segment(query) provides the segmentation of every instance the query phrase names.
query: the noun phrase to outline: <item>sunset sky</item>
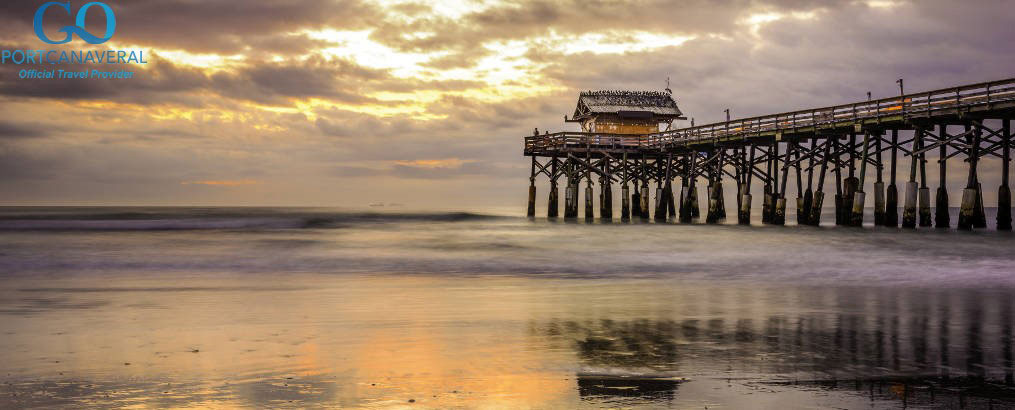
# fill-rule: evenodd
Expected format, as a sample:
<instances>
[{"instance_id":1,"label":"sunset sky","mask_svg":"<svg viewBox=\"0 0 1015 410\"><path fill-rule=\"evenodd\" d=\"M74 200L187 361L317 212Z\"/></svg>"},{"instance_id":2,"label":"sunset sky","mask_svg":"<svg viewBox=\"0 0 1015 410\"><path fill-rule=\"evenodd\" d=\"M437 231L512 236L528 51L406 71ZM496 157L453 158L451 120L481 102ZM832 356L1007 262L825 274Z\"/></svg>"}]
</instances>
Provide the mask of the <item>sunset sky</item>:
<instances>
[{"instance_id":1,"label":"sunset sky","mask_svg":"<svg viewBox=\"0 0 1015 410\"><path fill-rule=\"evenodd\" d=\"M534 129L561 130L581 89L663 90L668 76L679 107L699 124L721 119L727 106L736 118L841 103L897 94L896 78L905 78L907 90L917 91L1015 76L1015 3L1008 1L628 1L515 1L163 0L107 0L118 18L115 37L99 47L79 41L53 46L41 42L33 32L31 19L43 0L14 0L0 4L0 49L143 50L149 65L100 68L135 70L135 78L127 80L19 80L19 69L51 67L0 66L0 204L261 205L362 206L375 201L439 207L523 204L529 168L520 140ZM101 33L102 13L96 8L89 13L89 28Z\"/></svg>"}]
</instances>

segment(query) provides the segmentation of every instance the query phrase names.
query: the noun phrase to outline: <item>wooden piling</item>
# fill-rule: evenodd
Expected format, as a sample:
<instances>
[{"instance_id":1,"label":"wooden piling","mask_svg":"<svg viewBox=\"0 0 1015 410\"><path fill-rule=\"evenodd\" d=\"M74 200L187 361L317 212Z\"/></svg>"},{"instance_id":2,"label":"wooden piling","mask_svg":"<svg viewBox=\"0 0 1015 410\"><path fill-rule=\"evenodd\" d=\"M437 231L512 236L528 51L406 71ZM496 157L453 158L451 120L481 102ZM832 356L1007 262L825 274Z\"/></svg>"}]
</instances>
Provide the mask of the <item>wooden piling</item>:
<instances>
[{"instance_id":1,"label":"wooden piling","mask_svg":"<svg viewBox=\"0 0 1015 410\"><path fill-rule=\"evenodd\" d=\"M608 178L601 179L600 196L600 218L606 220L612 220L612 184Z\"/></svg>"},{"instance_id":2,"label":"wooden piling","mask_svg":"<svg viewBox=\"0 0 1015 410\"><path fill-rule=\"evenodd\" d=\"M584 170L586 182L587 183L585 191L585 214L584 216L586 221L592 221L594 218L594 210L593 193L591 171L591 154L590 149L587 145L586 150L585 165Z\"/></svg>"},{"instance_id":3,"label":"wooden piling","mask_svg":"<svg viewBox=\"0 0 1015 410\"><path fill-rule=\"evenodd\" d=\"M641 218L640 208L641 200L641 191L638 186L636 182L634 192L631 196L631 218Z\"/></svg>"},{"instance_id":4,"label":"wooden piling","mask_svg":"<svg viewBox=\"0 0 1015 410\"><path fill-rule=\"evenodd\" d=\"M566 219L570 219L577 218L577 185L569 183L565 190L565 211L564 216Z\"/></svg>"},{"instance_id":5,"label":"wooden piling","mask_svg":"<svg viewBox=\"0 0 1015 410\"><path fill-rule=\"evenodd\" d=\"M708 197L708 208L706 218L706 223L711 224L716 224L719 220L719 216L720 190L718 183L719 180L716 174L715 164L712 164L709 170L709 183L707 191ZM721 160L721 157L717 157L718 154L714 151L709 153L709 160Z\"/></svg>"},{"instance_id":6,"label":"wooden piling","mask_svg":"<svg viewBox=\"0 0 1015 410\"><path fill-rule=\"evenodd\" d=\"M621 196L621 221L630 221L631 206L630 197L630 190L628 185L629 179L627 156L626 151L622 157L623 172L622 176L623 180Z\"/></svg>"},{"instance_id":7,"label":"wooden piling","mask_svg":"<svg viewBox=\"0 0 1015 410\"><path fill-rule=\"evenodd\" d=\"M1001 120L1002 124L1001 136L1002 140L1002 181L998 192L997 229L1005 231L1012 230L1012 200L1009 185L1010 144L1011 138L1010 120Z\"/></svg>"},{"instance_id":8,"label":"wooden piling","mask_svg":"<svg viewBox=\"0 0 1015 410\"><path fill-rule=\"evenodd\" d=\"M835 181L836 193L834 198L835 206L835 225L844 225L843 214L843 207L844 197L842 188L841 163L841 145L838 141L838 137L834 137L836 146L835 163Z\"/></svg>"},{"instance_id":9,"label":"wooden piling","mask_svg":"<svg viewBox=\"0 0 1015 410\"><path fill-rule=\"evenodd\" d=\"M641 196L637 199L640 199L638 206L638 216L643 220L648 220L652 216L649 212L649 161L643 153L641 156Z\"/></svg>"},{"instance_id":10,"label":"wooden piling","mask_svg":"<svg viewBox=\"0 0 1015 410\"><path fill-rule=\"evenodd\" d=\"M535 217L536 209L535 205L536 199L536 188L535 184L536 168L536 156L531 156L530 184L528 190L527 215L529 217Z\"/></svg>"},{"instance_id":11,"label":"wooden piling","mask_svg":"<svg viewBox=\"0 0 1015 410\"><path fill-rule=\"evenodd\" d=\"M852 209L856 193L860 189L859 184L859 180L856 176L856 132L850 134L848 144L848 167L849 175L844 184L844 194L842 207L843 217L842 215L843 225L851 225L852 217Z\"/></svg>"},{"instance_id":12,"label":"wooden piling","mask_svg":"<svg viewBox=\"0 0 1015 410\"><path fill-rule=\"evenodd\" d=\"M696 177L692 177L691 183L689 187L688 197L689 205L689 212L692 218L696 219L700 218L700 206L698 194L697 190Z\"/></svg>"},{"instance_id":13,"label":"wooden piling","mask_svg":"<svg viewBox=\"0 0 1015 410\"><path fill-rule=\"evenodd\" d=\"M664 179L669 178L663 174L669 170L662 170L664 163L658 159L656 160L657 168L657 175L656 182L657 182L655 203L654 218L657 221L666 221L667 211L667 202L665 198Z\"/></svg>"},{"instance_id":14,"label":"wooden piling","mask_svg":"<svg viewBox=\"0 0 1015 410\"><path fill-rule=\"evenodd\" d=\"M787 188L789 169L792 153L794 148L792 144L787 144L787 151L783 161L781 186L778 189L776 196L775 208L772 221L773 225L785 225L786 207L786 200L785 193Z\"/></svg>"},{"instance_id":15,"label":"wooden piling","mask_svg":"<svg viewBox=\"0 0 1015 410\"><path fill-rule=\"evenodd\" d=\"M741 198L738 211L738 223L744 225L750 225L751 217L751 209L752 195L750 194L751 190L751 185L753 174L753 167L755 156L755 146L751 144L749 158L747 162L741 166L746 168L745 182L740 191L739 194Z\"/></svg>"},{"instance_id":16,"label":"wooden piling","mask_svg":"<svg viewBox=\"0 0 1015 410\"><path fill-rule=\"evenodd\" d=\"M966 188L964 189L961 203L958 223L957 228L963 230L971 230L974 226L976 217L977 203L979 200L979 189L977 178L977 168L979 151L980 135L977 131L972 135L966 137L970 144L969 169ZM966 125L967 134L971 126Z\"/></svg>"},{"instance_id":17,"label":"wooden piling","mask_svg":"<svg viewBox=\"0 0 1015 410\"><path fill-rule=\"evenodd\" d=\"M808 157L808 168L807 187L803 195L803 201L800 213L798 215L798 224L805 225L811 225L810 220L812 212L814 192L813 192L814 162L814 157L816 154L817 139L812 139L810 142L810 153Z\"/></svg>"},{"instance_id":18,"label":"wooden piling","mask_svg":"<svg viewBox=\"0 0 1015 410\"><path fill-rule=\"evenodd\" d=\"M982 195L983 193L982 184L978 180L977 185L977 196L974 217L974 228L986 228L986 220L984 208L984 203Z\"/></svg>"},{"instance_id":19,"label":"wooden piling","mask_svg":"<svg viewBox=\"0 0 1015 410\"><path fill-rule=\"evenodd\" d=\"M935 224L937 228L948 228L950 225L949 201L946 186L946 181L947 144L942 143L939 148L939 186L936 193L935 204ZM947 126L944 124L939 124L939 138L943 140L947 137Z\"/></svg>"},{"instance_id":20,"label":"wooden piling","mask_svg":"<svg viewBox=\"0 0 1015 410\"><path fill-rule=\"evenodd\" d=\"M773 179L772 174L772 149L770 146L767 151L768 157L766 163L765 184L763 188L762 224L767 224L771 222L772 209L774 205L772 194L772 183Z\"/></svg>"},{"instance_id":21,"label":"wooden piling","mask_svg":"<svg viewBox=\"0 0 1015 410\"><path fill-rule=\"evenodd\" d=\"M690 181L693 170L692 168L694 163L693 152L685 157L681 185L679 208L679 221L683 223L691 222L692 219L690 209Z\"/></svg>"},{"instance_id":22,"label":"wooden piling","mask_svg":"<svg viewBox=\"0 0 1015 410\"><path fill-rule=\"evenodd\" d=\"M899 222L898 217L898 190L896 184L897 158L898 138L898 130L893 129L891 132L891 156L890 179L890 183L886 191L886 202L885 209L884 226L891 227L897 227Z\"/></svg>"},{"instance_id":23,"label":"wooden piling","mask_svg":"<svg viewBox=\"0 0 1015 410\"><path fill-rule=\"evenodd\" d=\"M795 171L797 192L796 207L796 216L798 225L804 225L806 222L806 217L807 215L804 209L804 202L801 169L801 149L798 142L794 142L795 148L795 153L793 158Z\"/></svg>"},{"instance_id":24,"label":"wooden piling","mask_svg":"<svg viewBox=\"0 0 1015 410\"><path fill-rule=\"evenodd\" d=\"M611 179L612 175L609 160L604 158L602 162L602 169L603 173L600 177L600 217L604 220L612 220L612 183Z\"/></svg>"},{"instance_id":25,"label":"wooden piling","mask_svg":"<svg viewBox=\"0 0 1015 410\"><path fill-rule=\"evenodd\" d=\"M874 190L874 222L875 226L881 226L885 225L885 215L886 211L885 194L885 190L884 183L882 179L883 170L882 153L882 146L883 132L879 130L875 140L875 157L877 166L876 171L876 180L873 186Z\"/></svg>"},{"instance_id":26,"label":"wooden piling","mask_svg":"<svg viewBox=\"0 0 1015 410\"><path fill-rule=\"evenodd\" d=\"M666 176L666 181L664 191L665 198L667 202L668 213L671 220L676 218L676 210L674 201L674 197L672 185L673 176L671 172L673 165L673 154L672 152L667 155L666 170L665 174Z\"/></svg>"},{"instance_id":27,"label":"wooden piling","mask_svg":"<svg viewBox=\"0 0 1015 410\"><path fill-rule=\"evenodd\" d=\"M903 215L902 227L906 228L915 228L917 224L917 202L918 188L916 180L919 156L915 154L911 154L911 159L910 176L906 186L906 194ZM915 133L912 153L922 148L922 142L923 130L917 127Z\"/></svg>"},{"instance_id":28,"label":"wooden piling","mask_svg":"<svg viewBox=\"0 0 1015 410\"><path fill-rule=\"evenodd\" d=\"M715 181L713 185L713 189L717 202L717 220L720 221L725 220L727 215L724 201L723 184L722 182L724 175L723 171L724 167L724 162L726 159L725 149L720 149L718 161L716 165L715 175L716 173Z\"/></svg>"},{"instance_id":29,"label":"wooden piling","mask_svg":"<svg viewBox=\"0 0 1015 410\"><path fill-rule=\"evenodd\" d=\"M933 225L931 217L930 204L930 192L927 184L926 165L926 152L918 154L919 159L920 181L920 186L918 194L918 205L919 227L930 227ZM926 131L920 143L921 149L925 145L923 140L926 136Z\"/></svg>"},{"instance_id":30,"label":"wooden piling","mask_svg":"<svg viewBox=\"0 0 1015 410\"><path fill-rule=\"evenodd\" d=\"M558 191L557 180L558 176L557 169L557 165L558 161L555 155L551 160L550 192L549 192L547 208L547 214L548 218L554 218L558 217L559 208L558 201Z\"/></svg>"},{"instance_id":31,"label":"wooden piling","mask_svg":"<svg viewBox=\"0 0 1015 410\"><path fill-rule=\"evenodd\" d=\"M830 160L831 150L833 143L833 139L828 139L825 143L824 157L822 163L821 169L818 182L817 190L814 194L810 210L810 215L808 219L809 224L816 226L820 225L822 207L824 195L823 188L828 165Z\"/></svg>"},{"instance_id":32,"label":"wooden piling","mask_svg":"<svg viewBox=\"0 0 1015 410\"><path fill-rule=\"evenodd\" d=\"M870 138L871 134L868 131L864 133L863 144L863 153L861 159L861 168L857 185L857 189L853 195L853 199L850 224L852 226L859 227L863 226L865 194L863 191L864 182L866 175L866 169L869 157Z\"/></svg>"}]
</instances>

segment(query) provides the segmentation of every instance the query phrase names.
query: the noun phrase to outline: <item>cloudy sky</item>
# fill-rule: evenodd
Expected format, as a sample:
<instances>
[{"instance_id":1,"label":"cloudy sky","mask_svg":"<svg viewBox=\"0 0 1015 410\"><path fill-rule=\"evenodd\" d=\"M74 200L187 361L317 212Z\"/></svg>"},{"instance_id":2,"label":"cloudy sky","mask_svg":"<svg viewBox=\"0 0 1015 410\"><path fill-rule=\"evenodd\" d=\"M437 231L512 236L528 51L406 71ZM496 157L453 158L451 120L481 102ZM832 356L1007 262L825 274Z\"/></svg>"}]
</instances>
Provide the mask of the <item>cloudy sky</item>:
<instances>
[{"instance_id":1,"label":"cloudy sky","mask_svg":"<svg viewBox=\"0 0 1015 410\"><path fill-rule=\"evenodd\" d=\"M721 119L727 106L737 118L835 104L896 94L896 78L905 78L907 90L915 91L1015 76L1015 1L831 1L787 0L508 1L178 0L106 0L116 13L117 29L113 39L98 47L78 41L52 47L34 36L31 19L43 0L12 0L0 4L0 49L143 49L149 65L121 67L137 72L131 80L25 80L17 78L20 65L0 65L0 204L307 205L361 206L375 201L444 208L524 204L529 161L521 156L521 139L535 128L560 131L581 89L663 89L668 76L680 108L700 124ZM102 33L102 13L96 7L89 12L89 31Z\"/></svg>"}]
</instances>

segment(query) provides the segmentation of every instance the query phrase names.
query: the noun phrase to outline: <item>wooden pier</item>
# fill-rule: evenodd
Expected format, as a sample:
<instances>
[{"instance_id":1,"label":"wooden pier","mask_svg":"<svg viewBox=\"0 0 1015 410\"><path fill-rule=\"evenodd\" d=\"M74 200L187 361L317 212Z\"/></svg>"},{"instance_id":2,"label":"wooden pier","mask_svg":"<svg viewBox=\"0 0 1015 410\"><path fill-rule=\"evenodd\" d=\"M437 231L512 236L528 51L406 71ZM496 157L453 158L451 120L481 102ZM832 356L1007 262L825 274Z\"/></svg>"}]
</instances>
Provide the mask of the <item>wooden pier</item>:
<instances>
[{"instance_id":1,"label":"wooden pier","mask_svg":"<svg viewBox=\"0 0 1015 410\"><path fill-rule=\"evenodd\" d=\"M953 225L948 213L948 193L945 187L948 160L965 161L968 172L956 226L960 229L986 228L979 162L986 157L998 157L1002 163L998 196L997 229L1011 230L1011 193L1009 187L1009 167L1012 142L1011 121L1015 116L1015 78L915 93L905 93L900 79L900 96L749 118L658 132L658 125L684 118L667 93L595 92L581 94L573 121L582 123L582 132L535 133L524 140L524 154L532 158L527 215L536 216L536 178L541 175L549 178L548 217L559 216L558 185L565 184L564 218L578 218L579 189L584 182L585 219L590 220L596 216L593 186L600 186L598 217L613 219L612 191L614 183L621 188L620 220L692 221L700 216L702 202L705 206L705 222L717 223L728 217L722 191L727 177L737 189L736 219L742 224L751 224L752 192L761 191L762 223L785 224L788 183L796 186L796 222L802 225L819 225L823 206L834 206L836 225L862 226L869 195L873 200L873 223L884 226L948 228ZM928 180L927 153L935 154L939 169L934 182ZM932 214L930 184L937 183ZM834 190L831 203L825 203L825 190ZM699 201L698 186L703 183L707 189ZM875 181L867 181L868 169L874 169Z\"/></svg>"}]
</instances>

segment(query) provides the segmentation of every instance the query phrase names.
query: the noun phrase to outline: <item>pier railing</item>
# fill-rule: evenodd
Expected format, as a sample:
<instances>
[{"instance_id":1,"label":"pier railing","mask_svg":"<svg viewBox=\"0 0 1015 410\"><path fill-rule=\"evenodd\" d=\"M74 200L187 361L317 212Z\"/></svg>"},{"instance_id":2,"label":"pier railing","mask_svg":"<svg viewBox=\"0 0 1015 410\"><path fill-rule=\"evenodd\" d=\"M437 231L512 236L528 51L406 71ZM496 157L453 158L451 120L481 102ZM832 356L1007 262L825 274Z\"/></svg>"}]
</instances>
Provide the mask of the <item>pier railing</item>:
<instances>
[{"instance_id":1,"label":"pier railing","mask_svg":"<svg viewBox=\"0 0 1015 410\"><path fill-rule=\"evenodd\" d=\"M664 149L669 147L713 141L752 137L770 133L791 133L805 128L813 131L823 128L836 128L861 123L878 123L883 120L904 121L908 119L924 118L968 112L976 108L998 103L1015 101L1015 78L967 85L841 105L746 118L656 133L638 135L578 132L563 132L525 137L525 153L533 153L580 149Z\"/></svg>"}]
</instances>

